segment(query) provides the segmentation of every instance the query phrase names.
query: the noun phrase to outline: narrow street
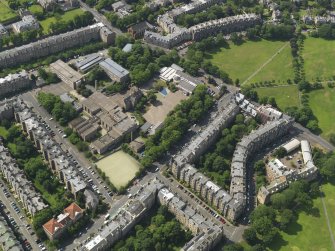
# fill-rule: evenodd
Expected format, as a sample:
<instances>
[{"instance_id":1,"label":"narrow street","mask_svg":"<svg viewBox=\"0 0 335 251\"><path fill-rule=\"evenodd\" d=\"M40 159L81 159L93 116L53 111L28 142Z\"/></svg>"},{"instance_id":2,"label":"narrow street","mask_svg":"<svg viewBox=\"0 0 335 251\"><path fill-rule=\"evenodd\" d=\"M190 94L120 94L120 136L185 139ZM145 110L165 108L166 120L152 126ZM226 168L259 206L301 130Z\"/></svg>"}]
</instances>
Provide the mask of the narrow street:
<instances>
[{"instance_id":1,"label":"narrow street","mask_svg":"<svg viewBox=\"0 0 335 251\"><path fill-rule=\"evenodd\" d=\"M7 198L3 192L3 188L6 187L8 191L9 189L3 181L0 181L0 183L4 186L0 188L0 198L1 202L5 205L6 208L3 208L4 212L9 211L9 215L8 213L7 216L11 215L19 227L18 231L23 235L23 238L28 240L32 248L32 250L41 250L38 246L35 241L36 241L37 237L32 235L33 230L28 231L27 227L28 221L24 215L24 214L21 207L21 213L16 213L11 204L13 202L17 204L19 207L19 205L13 197L13 195Z\"/></svg>"}]
</instances>

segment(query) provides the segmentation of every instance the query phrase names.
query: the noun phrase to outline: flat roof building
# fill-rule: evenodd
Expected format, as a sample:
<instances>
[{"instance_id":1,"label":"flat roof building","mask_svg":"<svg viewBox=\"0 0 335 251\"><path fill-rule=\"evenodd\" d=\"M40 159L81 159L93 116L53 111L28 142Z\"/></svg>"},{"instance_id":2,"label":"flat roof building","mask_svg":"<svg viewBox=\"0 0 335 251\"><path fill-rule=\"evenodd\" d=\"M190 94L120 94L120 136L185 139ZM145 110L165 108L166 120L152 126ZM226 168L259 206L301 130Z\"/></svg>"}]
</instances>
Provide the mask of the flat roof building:
<instances>
[{"instance_id":1,"label":"flat roof building","mask_svg":"<svg viewBox=\"0 0 335 251\"><path fill-rule=\"evenodd\" d=\"M112 80L117 82L124 83L128 81L129 79L129 71L125 69L114 61L111 59L109 58L99 63L100 66Z\"/></svg>"},{"instance_id":2,"label":"flat roof building","mask_svg":"<svg viewBox=\"0 0 335 251\"><path fill-rule=\"evenodd\" d=\"M300 144L300 141L297 139L295 138L293 139L289 142L281 146L286 150L287 153L290 153L298 148L299 148Z\"/></svg>"},{"instance_id":3,"label":"flat roof building","mask_svg":"<svg viewBox=\"0 0 335 251\"><path fill-rule=\"evenodd\" d=\"M94 52L93 54L87 55L82 59L77 60L75 64L75 66L79 71L84 73L88 71L94 67L94 66L98 64L105 59Z\"/></svg>"},{"instance_id":4,"label":"flat roof building","mask_svg":"<svg viewBox=\"0 0 335 251\"><path fill-rule=\"evenodd\" d=\"M67 84L73 89L77 89L80 85L82 81L83 76L78 72L73 69L67 64L61 60L57 60L57 61L51 64L50 65L50 70L58 76L63 82Z\"/></svg>"}]
</instances>

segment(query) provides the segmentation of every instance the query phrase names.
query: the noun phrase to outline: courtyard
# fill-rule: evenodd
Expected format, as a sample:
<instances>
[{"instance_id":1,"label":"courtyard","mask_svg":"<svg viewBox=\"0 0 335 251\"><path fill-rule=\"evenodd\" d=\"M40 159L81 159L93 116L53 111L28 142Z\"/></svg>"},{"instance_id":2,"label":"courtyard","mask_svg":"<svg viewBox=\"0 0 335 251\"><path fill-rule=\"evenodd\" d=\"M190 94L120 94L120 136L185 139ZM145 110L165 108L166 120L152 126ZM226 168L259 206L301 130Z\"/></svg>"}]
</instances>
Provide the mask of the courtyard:
<instances>
[{"instance_id":1,"label":"courtyard","mask_svg":"<svg viewBox=\"0 0 335 251\"><path fill-rule=\"evenodd\" d=\"M132 180L141 167L140 163L134 158L122 151L118 151L102 159L96 163L97 167L103 171L115 187L119 189L123 186L127 186L128 182Z\"/></svg>"},{"instance_id":2,"label":"courtyard","mask_svg":"<svg viewBox=\"0 0 335 251\"><path fill-rule=\"evenodd\" d=\"M150 106L146 113L143 116L147 122L148 122L153 125L155 125L159 124L164 121L164 120L169 112L173 110L175 106L181 102L181 101L186 99L187 97L180 91L179 90L174 93L167 90L166 89L166 94L164 91L163 93L159 92L157 95L157 100L155 104Z\"/></svg>"}]
</instances>

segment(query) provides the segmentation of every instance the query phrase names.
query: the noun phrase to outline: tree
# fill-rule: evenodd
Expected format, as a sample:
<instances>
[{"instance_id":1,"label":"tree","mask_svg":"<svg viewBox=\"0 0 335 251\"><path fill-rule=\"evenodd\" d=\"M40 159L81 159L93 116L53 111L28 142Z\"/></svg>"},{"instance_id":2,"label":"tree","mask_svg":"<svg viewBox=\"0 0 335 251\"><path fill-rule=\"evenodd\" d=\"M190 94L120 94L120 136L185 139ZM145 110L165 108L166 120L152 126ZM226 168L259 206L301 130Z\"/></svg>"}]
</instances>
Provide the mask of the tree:
<instances>
[{"instance_id":1,"label":"tree","mask_svg":"<svg viewBox=\"0 0 335 251\"><path fill-rule=\"evenodd\" d=\"M264 205L260 205L252 212L250 218L251 218L251 222L255 221L260 218L268 218L273 222L274 222L276 215L274 209L270 207L268 207Z\"/></svg>"},{"instance_id":2,"label":"tree","mask_svg":"<svg viewBox=\"0 0 335 251\"><path fill-rule=\"evenodd\" d=\"M152 103L152 104L156 102L157 98L155 92L151 90L150 90L147 95L147 97L150 103Z\"/></svg>"},{"instance_id":3,"label":"tree","mask_svg":"<svg viewBox=\"0 0 335 251\"><path fill-rule=\"evenodd\" d=\"M245 239L247 243L251 245L255 245L258 241L256 230L254 228L250 227L251 228L246 229L243 234L243 238Z\"/></svg>"},{"instance_id":4,"label":"tree","mask_svg":"<svg viewBox=\"0 0 335 251\"><path fill-rule=\"evenodd\" d=\"M281 209L288 208L290 201L287 200L290 199L285 196L285 193L276 193L271 196L271 202L274 208L277 209Z\"/></svg>"},{"instance_id":5,"label":"tree","mask_svg":"<svg viewBox=\"0 0 335 251\"><path fill-rule=\"evenodd\" d=\"M258 172L259 173L264 173L265 169L265 164L263 160L257 160L259 161L255 162L254 167L254 171Z\"/></svg>"},{"instance_id":6,"label":"tree","mask_svg":"<svg viewBox=\"0 0 335 251\"><path fill-rule=\"evenodd\" d=\"M327 179L331 179L331 178L335 177L335 156L331 156L331 157L327 159L323 165L320 170L321 175L325 178Z\"/></svg>"},{"instance_id":7,"label":"tree","mask_svg":"<svg viewBox=\"0 0 335 251\"><path fill-rule=\"evenodd\" d=\"M235 243L236 244L231 244L225 245L223 250L226 251L243 251L243 247L239 244Z\"/></svg>"},{"instance_id":8,"label":"tree","mask_svg":"<svg viewBox=\"0 0 335 251\"><path fill-rule=\"evenodd\" d=\"M285 230L291 221L293 220L294 216L293 212L289 209L284 209L280 214L279 220L280 228L280 229Z\"/></svg>"},{"instance_id":9,"label":"tree","mask_svg":"<svg viewBox=\"0 0 335 251\"><path fill-rule=\"evenodd\" d=\"M274 151L273 156L277 157L278 158L282 158L286 156L287 154L287 152L285 148L284 147L280 147L278 148Z\"/></svg>"},{"instance_id":10,"label":"tree","mask_svg":"<svg viewBox=\"0 0 335 251\"><path fill-rule=\"evenodd\" d=\"M14 126L11 126L8 130L7 140L10 142L13 142L15 138L19 137L21 134L21 132L18 126L12 125Z\"/></svg>"},{"instance_id":11,"label":"tree","mask_svg":"<svg viewBox=\"0 0 335 251\"><path fill-rule=\"evenodd\" d=\"M330 143L334 145L335 147L335 133L331 133L329 136L329 139Z\"/></svg>"}]
</instances>

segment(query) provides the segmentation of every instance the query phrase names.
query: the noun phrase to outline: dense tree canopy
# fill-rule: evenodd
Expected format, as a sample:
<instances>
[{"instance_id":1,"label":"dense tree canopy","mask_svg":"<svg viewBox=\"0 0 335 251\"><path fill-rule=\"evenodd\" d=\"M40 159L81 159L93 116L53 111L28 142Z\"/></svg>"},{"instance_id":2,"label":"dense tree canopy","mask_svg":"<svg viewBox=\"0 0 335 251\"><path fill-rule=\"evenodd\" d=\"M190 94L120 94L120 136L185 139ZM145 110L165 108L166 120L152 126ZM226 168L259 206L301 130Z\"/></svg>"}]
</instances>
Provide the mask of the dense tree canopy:
<instances>
[{"instance_id":1,"label":"dense tree canopy","mask_svg":"<svg viewBox=\"0 0 335 251\"><path fill-rule=\"evenodd\" d=\"M207 87L204 85L198 85L190 98L181 102L169 115L164 122L164 126L157 132L153 136L149 137L145 144L146 147L145 152L145 156L142 160L142 165L147 166L158 159L161 155L170 149L170 147L176 144L191 125L195 123L211 108L214 103L212 97L207 94Z\"/></svg>"},{"instance_id":2,"label":"dense tree canopy","mask_svg":"<svg viewBox=\"0 0 335 251\"><path fill-rule=\"evenodd\" d=\"M78 115L71 103L68 102L64 103L61 101L60 97L49 93L40 92L37 97L38 101L55 119L60 122L61 125L65 125L70 121L76 117Z\"/></svg>"}]
</instances>

